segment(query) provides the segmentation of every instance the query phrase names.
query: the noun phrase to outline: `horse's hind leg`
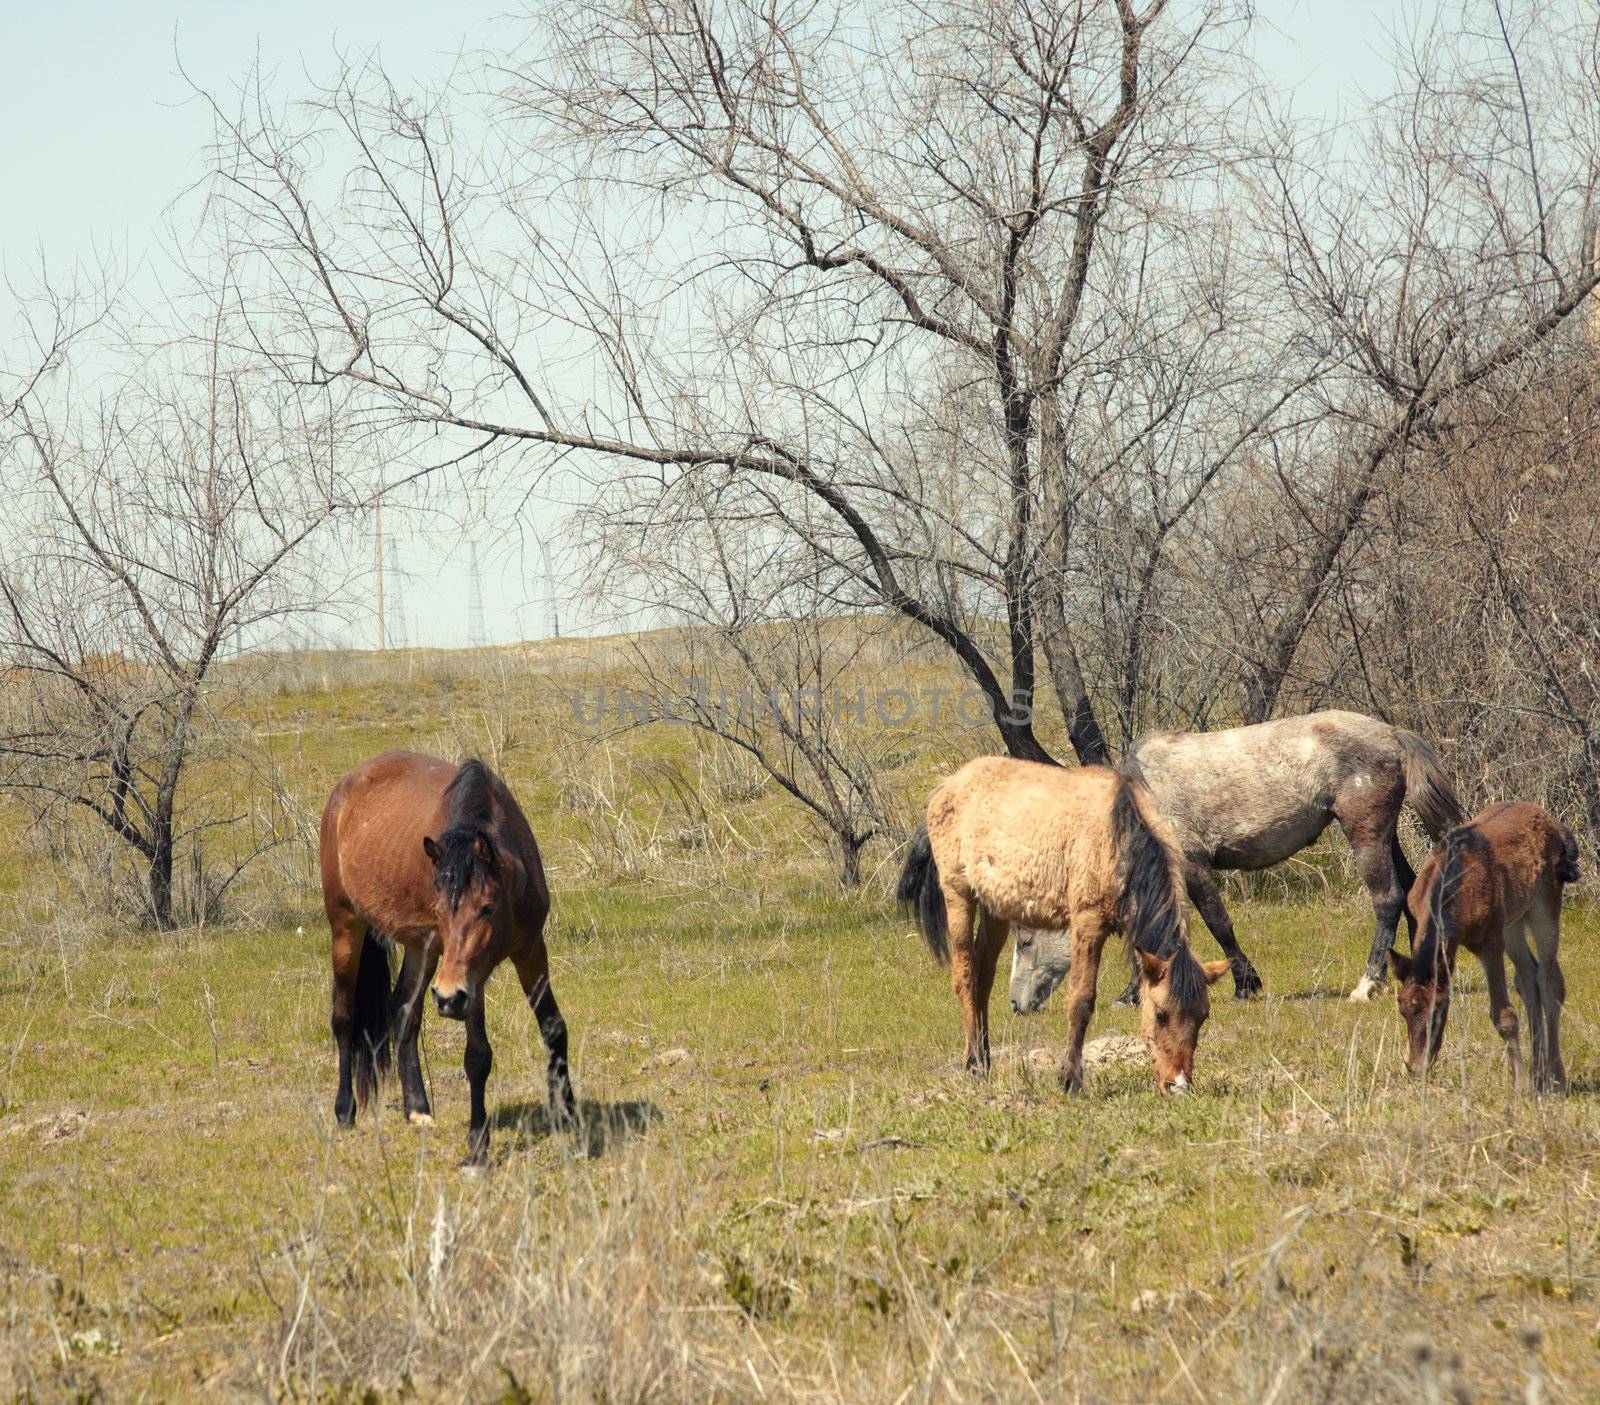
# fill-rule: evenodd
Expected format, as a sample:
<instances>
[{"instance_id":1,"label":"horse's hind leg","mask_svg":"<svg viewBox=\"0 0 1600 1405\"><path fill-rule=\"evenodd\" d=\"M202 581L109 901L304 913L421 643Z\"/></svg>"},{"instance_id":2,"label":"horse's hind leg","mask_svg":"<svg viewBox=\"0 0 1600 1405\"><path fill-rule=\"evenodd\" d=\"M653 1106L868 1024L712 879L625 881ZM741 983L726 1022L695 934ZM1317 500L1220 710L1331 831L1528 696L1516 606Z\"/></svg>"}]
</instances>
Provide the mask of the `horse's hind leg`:
<instances>
[{"instance_id":1,"label":"horse's hind leg","mask_svg":"<svg viewBox=\"0 0 1600 1405\"><path fill-rule=\"evenodd\" d=\"M1374 935L1365 971L1350 995L1351 1001L1367 1001L1384 986L1387 976L1387 962L1401 914L1406 911L1406 889L1394 858L1399 847L1395 828L1404 789L1395 793L1392 805L1364 797L1352 807L1336 806L1335 814L1351 847L1374 908Z\"/></svg>"},{"instance_id":2,"label":"horse's hind leg","mask_svg":"<svg viewBox=\"0 0 1600 1405\"><path fill-rule=\"evenodd\" d=\"M409 1122L421 1125L432 1124L431 1109L418 1054L418 1040L423 1012L424 996L438 962L437 950L431 944L427 954L409 947L405 949L401 974L391 1001L391 1024L397 1031L397 1057L404 1111Z\"/></svg>"},{"instance_id":3,"label":"horse's hind leg","mask_svg":"<svg viewBox=\"0 0 1600 1405\"><path fill-rule=\"evenodd\" d=\"M493 1060L486 1029L484 993L480 986L469 1007L466 1019L466 1043L463 1064L469 1084L470 1107L468 1152L462 1164L471 1167L487 1166L488 1162L489 1130L487 1122L485 1091Z\"/></svg>"},{"instance_id":4,"label":"horse's hind leg","mask_svg":"<svg viewBox=\"0 0 1600 1405\"><path fill-rule=\"evenodd\" d=\"M1003 950L1009 931L1009 923L1004 919L996 917L980 906L978 911L976 936L973 953L973 1001L979 1016L980 1059L979 1067L986 1070L991 1065L988 1035L988 1016L999 954Z\"/></svg>"},{"instance_id":5,"label":"horse's hind leg","mask_svg":"<svg viewBox=\"0 0 1600 1405\"><path fill-rule=\"evenodd\" d=\"M561 1130L575 1130L579 1125L578 1108L570 1079L567 1027L550 985L548 953L541 934L529 939L520 955L512 958L525 994L534 1012L547 1053L547 1084L551 1124Z\"/></svg>"},{"instance_id":6,"label":"horse's hind leg","mask_svg":"<svg viewBox=\"0 0 1600 1405\"><path fill-rule=\"evenodd\" d=\"M1536 1090L1562 1093L1567 1085L1560 1045L1560 1020L1566 992L1564 977L1559 964L1559 937L1560 899L1558 888L1554 894L1545 893L1536 898L1524 921L1524 930L1531 943L1537 960L1536 973L1543 1018L1542 1027L1534 1036L1543 1040L1544 1064L1542 1081L1536 1077Z\"/></svg>"},{"instance_id":7,"label":"horse's hind leg","mask_svg":"<svg viewBox=\"0 0 1600 1405\"><path fill-rule=\"evenodd\" d=\"M977 905L973 899L945 882L940 887L945 902L950 954L952 987L962 1010L965 1032L965 1066L969 1072L987 1073L990 1063L987 1029L987 1007L989 991L992 987L993 963L990 964L989 981L984 987L981 1002L979 997L980 975L979 944L974 935L974 920L977 914Z\"/></svg>"},{"instance_id":8,"label":"horse's hind leg","mask_svg":"<svg viewBox=\"0 0 1600 1405\"><path fill-rule=\"evenodd\" d=\"M356 1099L353 1084L353 1074L358 974L368 926L353 910L329 903L327 913L330 928L333 983L330 1024L338 1055L338 1081L335 1104L335 1117L339 1126L347 1128L355 1125Z\"/></svg>"}]
</instances>

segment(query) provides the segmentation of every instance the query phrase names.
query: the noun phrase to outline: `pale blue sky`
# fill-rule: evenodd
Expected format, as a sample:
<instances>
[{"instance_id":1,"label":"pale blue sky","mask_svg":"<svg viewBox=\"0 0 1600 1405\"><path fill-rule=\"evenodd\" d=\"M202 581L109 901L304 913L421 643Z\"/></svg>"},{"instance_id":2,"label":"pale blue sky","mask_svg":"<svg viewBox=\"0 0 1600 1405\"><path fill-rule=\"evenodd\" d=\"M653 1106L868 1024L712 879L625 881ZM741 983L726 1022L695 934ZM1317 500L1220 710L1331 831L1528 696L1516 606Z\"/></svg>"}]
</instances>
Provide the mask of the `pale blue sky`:
<instances>
[{"instance_id":1,"label":"pale blue sky","mask_svg":"<svg viewBox=\"0 0 1600 1405\"><path fill-rule=\"evenodd\" d=\"M444 75L461 49L506 48L522 32L513 1L425 3L420 0L281 0L269 6L217 0L0 0L0 207L0 257L14 276L43 254L58 271L99 248L134 267L159 260L163 210L201 173L199 152L210 135L209 116L178 69L179 58L193 83L226 94L254 62L279 74L279 92L293 92L301 68L326 73L336 50L379 50L392 76L421 84ZM1386 30L1404 10L1400 4L1332 0L1260 0L1257 53L1306 114L1330 114L1355 87L1378 88L1386 81ZM457 643L465 640L465 547L449 552L434 532L424 539L400 537L408 634L415 643ZM485 605L493 639L542 635L547 615L536 557L496 551L483 539ZM360 644L372 629L357 624L349 639Z\"/></svg>"}]
</instances>

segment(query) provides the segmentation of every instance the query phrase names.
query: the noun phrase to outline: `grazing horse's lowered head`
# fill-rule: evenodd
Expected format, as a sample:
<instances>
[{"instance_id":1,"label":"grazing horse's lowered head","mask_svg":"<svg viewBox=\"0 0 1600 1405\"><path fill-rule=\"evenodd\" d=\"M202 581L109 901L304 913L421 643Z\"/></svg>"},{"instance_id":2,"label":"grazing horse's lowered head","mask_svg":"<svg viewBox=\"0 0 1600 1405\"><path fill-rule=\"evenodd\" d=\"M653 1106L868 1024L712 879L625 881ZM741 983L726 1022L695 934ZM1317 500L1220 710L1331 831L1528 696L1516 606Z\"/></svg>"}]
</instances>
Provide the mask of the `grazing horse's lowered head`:
<instances>
[{"instance_id":1,"label":"grazing horse's lowered head","mask_svg":"<svg viewBox=\"0 0 1600 1405\"><path fill-rule=\"evenodd\" d=\"M1032 1014L1042 1009L1070 971L1072 947L1071 932L1066 930L1037 930L1019 929L1014 939L1009 994L1013 1012L1020 1015Z\"/></svg>"},{"instance_id":2,"label":"grazing horse's lowered head","mask_svg":"<svg viewBox=\"0 0 1600 1405\"><path fill-rule=\"evenodd\" d=\"M953 988L963 1011L966 1068L980 1074L989 1070L988 1008L998 957L1014 925L1045 933L1071 930L1068 1044L1061 1067L1062 1087L1072 1093L1082 1088L1084 1036L1093 1013L1100 955L1111 934L1119 933L1143 961L1140 994L1142 1030L1151 1050L1157 1083L1164 1092L1188 1088L1199 1031L1209 1014L1208 985L1230 967L1225 959L1203 968L1187 947L1182 855L1139 781L1098 766L1069 769L1006 757L979 757L937 786L928 799L927 828L909 844L896 891L899 901L913 914L934 959L950 962ZM1053 971L1013 996L1020 1009L1043 1001L1065 967L1057 957Z\"/></svg>"},{"instance_id":3,"label":"grazing horse's lowered head","mask_svg":"<svg viewBox=\"0 0 1600 1405\"><path fill-rule=\"evenodd\" d=\"M1420 937L1409 957L1391 949L1387 959L1397 983L1397 1004L1407 1032L1406 1064L1412 1075L1420 1075L1434 1063L1442 1046L1450 1002L1451 972L1450 955L1454 900L1461 886L1464 853L1473 838L1469 829L1461 828L1450 832L1436 862L1424 870L1433 874Z\"/></svg>"},{"instance_id":4,"label":"grazing horse's lowered head","mask_svg":"<svg viewBox=\"0 0 1600 1405\"><path fill-rule=\"evenodd\" d=\"M1152 1053L1157 1083L1163 1092L1183 1092L1190 1088L1199 1033L1210 1014L1209 986L1232 968L1227 958L1203 965L1195 958L1187 942L1181 858L1164 824L1154 817L1147 790L1135 779L1123 778L1112 807L1112 826L1121 880L1120 923L1139 968L1140 1033Z\"/></svg>"},{"instance_id":5,"label":"grazing horse's lowered head","mask_svg":"<svg viewBox=\"0 0 1600 1405\"><path fill-rule=\"evenodd\" d=\"M498 960L510 926L514 858L499 853L491 831L487 769L478 760L465 763L445 791L449 807L445 827L439 837L424 836L423 848L434 869L441 954L432 992L440 1015L464 1020L489 971Z\"/></svg>"},{"instance_id":6,"label":"grazing horse's lowered head","mask_svg":"<svg viewBox=\"0 0 1600 1405\"><path fill-rule=\"evenodd\" d=\"M1227 959L1202 964L1193 956L1183 932L1181 889L1173 872L1173 855L1146 819L1147 796L1138 781L1125 780L1113 804L1112 821L1121 864L1121 922L1137 967L1141 1035L1151 1050L1158 1086L1165 1092L1183 1092L1190 1086L1199 1033L1210 1013L1209 986L1231 968ZM1010 1001L1014 1013L1037 1013L1071 972L1073 938L1070 930L1026 930L1018 932L1013 950Z\"/></svg>"}]
</instances>

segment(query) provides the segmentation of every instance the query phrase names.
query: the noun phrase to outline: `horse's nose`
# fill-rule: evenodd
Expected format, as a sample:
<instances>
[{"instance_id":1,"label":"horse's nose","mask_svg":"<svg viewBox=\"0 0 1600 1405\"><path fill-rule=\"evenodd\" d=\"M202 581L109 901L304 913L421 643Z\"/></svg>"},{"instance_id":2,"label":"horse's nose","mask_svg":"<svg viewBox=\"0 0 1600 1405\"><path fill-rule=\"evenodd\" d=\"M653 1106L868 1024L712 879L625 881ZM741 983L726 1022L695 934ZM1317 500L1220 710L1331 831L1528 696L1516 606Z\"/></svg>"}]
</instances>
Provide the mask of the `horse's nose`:
<instances>
[{"instance_id":1,"label":"horse's nose","mask_svg":"<svg viewBox=\"0 0 1600 1405\"><path fill-rule=\"evenodd\" d=\"M1190 1086L1187 1074L1181 1072L1165 1086L1165 1091L1174 1094L1181 1094L1187 1092Z\"/></svg>"},{"instance_id":2,"label":"horse's nose","mask_svg":"<svg viewBox=\"0 0 1600 1405\"><path fill-rule=\"evenodd\" d=\"M439 1014L444 1017L459 1020L465 1018L469 1001L467 992L463 987L447 994L435 987L433 992Z\"/></svg>"}]
</instances>

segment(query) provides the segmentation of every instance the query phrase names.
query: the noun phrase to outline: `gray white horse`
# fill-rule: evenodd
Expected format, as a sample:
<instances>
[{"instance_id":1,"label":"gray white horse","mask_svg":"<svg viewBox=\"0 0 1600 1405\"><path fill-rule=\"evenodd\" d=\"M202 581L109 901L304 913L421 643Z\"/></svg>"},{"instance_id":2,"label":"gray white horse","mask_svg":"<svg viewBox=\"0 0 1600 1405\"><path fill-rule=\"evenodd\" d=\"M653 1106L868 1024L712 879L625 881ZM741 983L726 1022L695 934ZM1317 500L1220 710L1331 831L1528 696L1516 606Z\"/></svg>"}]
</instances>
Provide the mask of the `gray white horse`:
<instances>
[{"instance_id":1,"label":"gray white horse","mask_svg":"<svg viewBox=\"0 0 1600 1405\"><path fill-rule=\"evenodd\" d=\"M1273 866L1312 844L1334 820L1347 837L1374 907L1375 929L1366 970L1349 998L1364 1001L1383 985L1399 918L1404 913L1414 938L1416 926L1404 902L1415 875L1398 839L1398 819L1403 804L1410 803L1433 842L1464 819L1462 807L1431 745L1413 733L1362 714L1328 711L1209 733L1159 732L1137 740L1119 769L1143 781L1183 851L1187 893L1232 964L1237 999L1261 990L1261 980L1240 946L1216 880L1217 869L1255 870ZM1011 1000L1019 1014L1039 1010L1066 974L1072 942L1063 933L1018 931L1013 953Z\"/></svg>"}]
</instances>

